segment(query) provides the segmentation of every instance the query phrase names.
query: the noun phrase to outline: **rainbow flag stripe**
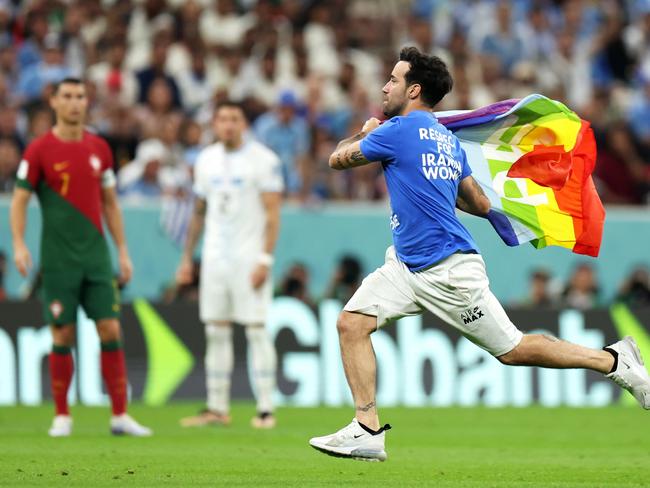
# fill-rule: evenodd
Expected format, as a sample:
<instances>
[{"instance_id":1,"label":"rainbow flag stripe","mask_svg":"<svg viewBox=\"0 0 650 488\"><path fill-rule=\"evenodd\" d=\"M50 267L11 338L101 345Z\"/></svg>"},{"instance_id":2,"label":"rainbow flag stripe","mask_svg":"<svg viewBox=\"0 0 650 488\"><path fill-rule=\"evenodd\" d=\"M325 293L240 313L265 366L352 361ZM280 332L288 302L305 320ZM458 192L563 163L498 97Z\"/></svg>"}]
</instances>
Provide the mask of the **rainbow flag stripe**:
<instances>
[{"instance_id":1,"label":"rainbow flag stripe","mask_svg":"<svg viewBox=\"0 0 650 488\"><path fill-rule=\"evenodd\" d=\"M454 132L460 140L475 178L491 201L492 209L487 217L506 245L515 246L528 241L537 249L553 245L570 249L575 253L595 256L599 253L605 217L605 212L597 193L591 176L596 160L596 144L589 123L581 119L563 104L540 95L534 94L520 100L507 100L473 111L440 112L436 114L440 122Z\"/></svg>"}]
</instances>

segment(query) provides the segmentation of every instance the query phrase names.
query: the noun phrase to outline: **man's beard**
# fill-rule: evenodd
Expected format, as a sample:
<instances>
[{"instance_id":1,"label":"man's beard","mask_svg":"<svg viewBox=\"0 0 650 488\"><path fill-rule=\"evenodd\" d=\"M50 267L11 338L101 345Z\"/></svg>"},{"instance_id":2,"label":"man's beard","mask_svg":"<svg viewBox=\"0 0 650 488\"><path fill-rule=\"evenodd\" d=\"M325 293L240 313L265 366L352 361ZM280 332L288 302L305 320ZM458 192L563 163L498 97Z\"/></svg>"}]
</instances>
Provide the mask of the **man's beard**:
<instances>
[{"instance_id":1,"label":"man's beard","mask_svg":"<svg viewBox=\"0 0 650 488\"><path fill-rule=\"evenodd\" d=\"M400 115L402 112L404 107L404 103L400 104L391 105L387 103L383 111L383 113L387 118L391 118Z\"/></svg>"}]
</instances>

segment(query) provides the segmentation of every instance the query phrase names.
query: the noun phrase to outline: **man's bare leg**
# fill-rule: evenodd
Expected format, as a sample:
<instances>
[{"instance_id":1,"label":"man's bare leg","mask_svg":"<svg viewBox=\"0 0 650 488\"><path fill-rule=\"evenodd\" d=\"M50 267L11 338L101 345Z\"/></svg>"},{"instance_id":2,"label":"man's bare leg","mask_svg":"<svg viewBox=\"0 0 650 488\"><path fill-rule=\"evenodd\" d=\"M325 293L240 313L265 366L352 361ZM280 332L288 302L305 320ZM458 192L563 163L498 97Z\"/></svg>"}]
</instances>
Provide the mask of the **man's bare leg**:
<instances>
[{"instance_id":1,"label":"man's bare leg","mask_svg":"<svg viewBox=\"0 0 650 488\"><path fill-rule=\"evenodd\" d=\"M347 380L353 396L356 412L356 419L370 429L377 431L380 427L376 404L376 358L370 338L370 334L376 330L377 317L343 311L339 317L337 325L339 336L342 359Z\"/></svg>"},{"instance_id":2,"label":"man's bare leg","mask_svg":"<svg viewBox=\"0 0 650 488\"><path fill-rule=\"evenodd\" d=\"M614 364L614 356L607 351L592 349L558 339L554 337L540 334L530 334L524 336L521 342L511 351L497 358L502 363L510 365L520 365L567 369L572 368L582 368L589 369L606 374L610 372Z\"/></svg>"}]
</instances>

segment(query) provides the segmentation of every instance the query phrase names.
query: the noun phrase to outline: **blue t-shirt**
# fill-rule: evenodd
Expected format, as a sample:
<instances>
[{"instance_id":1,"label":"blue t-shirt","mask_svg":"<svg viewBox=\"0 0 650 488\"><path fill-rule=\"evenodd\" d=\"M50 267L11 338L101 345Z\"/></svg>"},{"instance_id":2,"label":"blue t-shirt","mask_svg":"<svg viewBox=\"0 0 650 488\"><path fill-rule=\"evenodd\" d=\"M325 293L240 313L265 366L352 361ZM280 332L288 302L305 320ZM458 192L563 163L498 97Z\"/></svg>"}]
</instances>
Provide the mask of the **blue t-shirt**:
<instances>
[{"instance_id":1,"label":"blue t-shirt","mask_svg":"<svg viewBox=\"0 0 650 488\"><path fill-rule=\"evenodd\" d=\"M422 270L457 252L480 252L470 234L457 218L455 210L459 182L472 173L465 154L456 136L438 122L433 113L425 111L414 111L405 116L393 117L372 132L361 141L360 148L365 158L371 161L381 161L384 171L392 209L390 224L397 256L412 271Z\"/></svg>"}]
</instances>

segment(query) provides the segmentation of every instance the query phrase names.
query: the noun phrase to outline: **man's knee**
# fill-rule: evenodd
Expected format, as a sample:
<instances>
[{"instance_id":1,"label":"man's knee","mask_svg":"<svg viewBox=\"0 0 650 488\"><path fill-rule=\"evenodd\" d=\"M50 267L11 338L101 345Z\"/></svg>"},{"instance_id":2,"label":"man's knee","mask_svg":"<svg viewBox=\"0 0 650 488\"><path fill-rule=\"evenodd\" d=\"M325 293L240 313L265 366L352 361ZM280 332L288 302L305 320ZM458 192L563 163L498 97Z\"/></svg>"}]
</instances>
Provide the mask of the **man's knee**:
<instances>
[{"instance_id":1,"label":"man's knee","mask_svg":"<svg viewBox=\"0 0 650 488\"><path fill-rule=\"evenodd\" d=\"M73 347L75 340L75 329L74 325L67 325L63 326L53 326L52 329L53 344L59 346Z\"/></svg>"},{"instance_id":2,"label":"man's knee","mask_svg":"<svg viewBox=\"0 0 650 488\"><path fill-rule=\"evenodd\" d=\"M340 336L345 335L368 335L376 330L376 318L360 314L343 311L339 316L337 323L337 329Z\"/></svg>"},{"instance_id":3,"label":"man's knee","mask_svg":"<svg viewBox=\"0 0 650 488\"><path fill-rule=\"evenodd\" d=\"M119 321L116 319L102 319L97 322L97 329L100 340L103 343L119 341L121 340L121 333Z\"/></svg>"},{"instance_id":4,"label":"man's knee","mask_svg":"<svg viewBox=\"0 0 650 488\"><path fill-rule=\"evenodd\" d=\"M507 353L497 357L497 358L502 364L509 365L523 365L528 364L526 360L527 355L525 347L521 341L517 346Z\"/></svg>"}]
</instances>

